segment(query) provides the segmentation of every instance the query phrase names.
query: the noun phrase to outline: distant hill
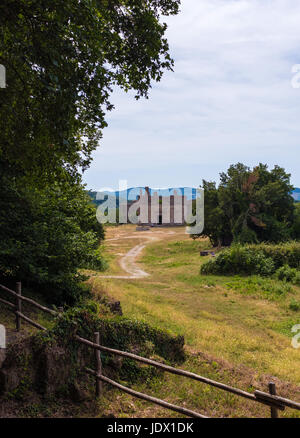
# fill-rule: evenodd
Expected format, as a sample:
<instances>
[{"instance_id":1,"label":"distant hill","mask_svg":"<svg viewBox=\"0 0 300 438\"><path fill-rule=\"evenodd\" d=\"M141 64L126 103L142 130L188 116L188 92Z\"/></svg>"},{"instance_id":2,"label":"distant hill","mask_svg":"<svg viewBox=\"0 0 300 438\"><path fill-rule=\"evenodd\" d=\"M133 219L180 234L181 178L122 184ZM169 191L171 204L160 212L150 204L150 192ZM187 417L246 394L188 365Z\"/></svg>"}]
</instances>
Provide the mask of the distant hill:
<instances>
[{"instance_id":1,"label":"distant hill","mask_svg":"<svg viewBox=\"0 0 300 438\"><path fill-rule=\"evenodd\" d=\"M176 188L172 188L156 189L150 188L150 194L153 195L156 191L159 196L169 196L174 194L175 190L179 193L185 192L187 199L196 199L196 188L188 187L178 187ZM140 193L141 189L143 194L145 187L133 187L123 191L103 191L103 194L113 196L117 198L117 206L120 199L136 200ZM293 198L296 202L300 202L300 188L296 188L292 193ZM88 193L92 199L95 204L100 204L104 201L96 201L97 192L90 190Z\"/></svg>"},{"instance_id":2,"label":"distant hill","mask_svg":"<svg viewBox=\"0 0 300 438\"><path fill-rule=\"evenodd\" d=\"M292 195L294 198L296 202L300 202L300 188L296 188L293 192Z\"/></svg>"},{"instance_id":3,"label":"distant hill","mask_svg":"<svg viewBox=\"0 0 300 438\"><path fill-rule=\"evenodd\" d=\"M167 196L174 195L175 190L179 195L184 193L187 197L187 199L196 199L196 188L186 187L178 187L176 188L172 188L156 189L150 188L150 193L151 197L155 192L160 196L166 197ZM132 187L122 191L106 191L100 192L106 195L113 196L117 198L117 206L120 199L136 200L139 195L141 190L143 195L145 188L143 187ZM97 198L97 191L88 191L88 193L91 197L94 203L98 205L104 201L97 201L96 196Z\"/></svg>"}]
</instances>

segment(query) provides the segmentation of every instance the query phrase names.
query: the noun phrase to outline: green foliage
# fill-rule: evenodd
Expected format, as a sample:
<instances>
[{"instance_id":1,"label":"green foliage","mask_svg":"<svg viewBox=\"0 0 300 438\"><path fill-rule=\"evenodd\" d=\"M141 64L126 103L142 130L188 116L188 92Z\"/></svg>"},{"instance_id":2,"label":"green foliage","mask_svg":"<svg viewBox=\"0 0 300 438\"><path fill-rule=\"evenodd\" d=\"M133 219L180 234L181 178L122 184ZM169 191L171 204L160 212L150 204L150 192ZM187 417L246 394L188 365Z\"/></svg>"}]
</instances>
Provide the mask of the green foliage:
<instances>
[{"instance_id":1,"label":"green foliage","mask_svg":"<svg viewBox=\"0 0 300 438\"><path fill-rule=\"evenodd\" d=\"M137 98L147 95L153 81L160 81L164 70L172 70L173 62L169 54L169 47L165 36L167 25L161 22L161 15L178 14L179 0L82 0L2 0L0 6L0 61L7 69L7 87L0 92L0 152L5 159L41 178L49 177L52 172L54 179L64 168L71 174L76 174L79 167L85 168L90 164L92 150L96 149L102 130L106 126L105 113L113 109L109 96L116 85L127 91L133 89Z\"/></svg>"},{"instance_id":2,"label":"green foliage","mask_svg":"<svg viewBox=\"0 0 300 438\"><path fill-rule=\"evenodd\" d=\"M300 242L288 242L275 245L263 243L256 245L244 245L236 244L224 250L216 257L203 264L201 268L201 274L215 274L219 275L236 274L245 274L249 275L256 274L267 276L275 274L278 279L292 282L296 284L299 282L300 250Z\"/></svg>"},{"instance_id":3,"label":"green foliage","mask_svg":"<svg viewBox=\"0 0 300 438\"><path fill-rule=\"evenodd\" d=\"M300 202L296 204L295 203L295 208L294 221L292 231L292 237L295 239L300 240Z\"/></svg>"},{"instance_id":4,"label":"green foliage","mask_svg":"<svg viewBox=\"0 0 300 438\"><path fill-rule=\"evenodd\" d=\"M125 351L132 351L138 348L138 354L142 356L149 355L149 345L153 346L153 351L150 352L158 355L170 361L184 361L184 353L183 349L184 341L183 337L179 336L175 337L162 329L155 328L144 322L119 316L99 318L95 310L90 305L87 307L74 307L61 315L57 320L56 326L49 332L51 336L67 345L73 346L69 348L78 349L78 343L71 339L75 333L86 339L92 340L95 331L99 331L101 335L101 341L103 345Z\"/></svg>"},{"instance_id":5,"label":"green foliage","mask_svg":"<svg viewBox=\"0 0 300 438\"><path fill-rule=\"evenodd\" d=\"M300 310L300 302L295 300L296 299L292 299L289 305L289 309L296 312Z\"/></svg>"},{"instance_id":6,"label":"green foliage","mask_svg":"<svg viewBox=\"0 0 300 438\"><path fill-rule=\"evenodd\" d=\"M33 394L39 394L48 398L54 396L56 401L60 397L67 398L75 383L90 392L89 378L84 371L85 366L95 369L94 349L80 343L74 339L75 333L90 341L94 341L94 332L99 330L101 344L108 347L131 352L140 356L153 358L160 361L175 364L184 360L184 339L179 336L175 337L167 332L153 327L140 321L102 315L100 320L98 312L98 306L93 306L89 301L88 306L74 307L56 317L52 329L39 332L32 336L24 338L17 343L10 344L7 351L6 370L13 377L3 389L7 392L0 394L9 399L23 400L31 399ZM104 375L116 380L124 380L131 383L139 381L148 382L162 372L153 367L141 365L138 361L127 358L122 358L111 353L101 352L101 357Z\"/></svg>"},{"instance_id":7,"label":"green foliage","mask_svg":"<svg viewBox=\"0 0 300 438\"><path fill-rule=\"evenodd\" d=\"M84 277L78 273L78 268L90 268L103 270L106 265L99 251L99 241L104 238L103 228L97 221L94 207L80 184L64 183L54 183L41 189L26 184L22 187L18 181L10 174L0 172L0 236L1 240L0 255L0 275L7 281L14 279L20 280L26 285L38 289L51 304L75 303L85 291L80 284Z\"/></svg>"},{"instance_id":8,"label":"green foliage","mask_svg":"<svg viewBox=\"0 0 300 438\"><path fill-rule=\"evenodd\" d=\"M35 344L38 350L44 345L57 344L67 350L72 372L70 379L79 374L83 363L94 368L94 357L92 349L82 345L73 338L75 334L93 342L95 332L100 332L101 344L105 346L123 351L128 351L146 357L158 356L171 363L182 362L185 358L184 349L184 338L180 336L175 337L164 330L155 328L144 322L122 317L112 317L103 313L100 320L98 313L98 306L93 306L90 301L87 306L73 307L59 316L54 327L46 332L40 333L36 338ZM151 367L143 367L136 361L126 358L116 362L117 356L107 353L101 352L102 363L106 374L115 374L115 378L120 378L132 382L151 378L157 374L157 370Z\"/></svg>"},{"instance_id":9,"label":"green foliage","mask_svg":"<svg viewBox=\"0 0 300 438\"><path fill-rule=\"evenodd\" d=\"M270 171L266 165L260 164L253 169L239 163L230 167L226 173L220 173L220 184L218 189L215 183L203 181L203 188L205 192L205 224L204 235L209 237L214 246L229 246L232 242L239 243L277 242L286 241L292 237L296 237L297 231L292 226L296 220L294 203L291 193L293 188L290 183L290 175L285 172L283 168L276 166Z\"/></svg>"},{"instance_id":10,"label":"green foliage","mask_svg":"<svg viewBox=\"0 0 300 438\"><path fill-rule=\"evenodd\" d=\"M277 269L285 265L287 265L293 268L300 268L300 242L296 241L291 241L278 244L274 244L262 243L258 245L248 245L250 250L263 252L264 256L272 258L276 269Z\"/></svg>"},{"instance_id":11,"label":"green foliage","mask_svg":"<svg viewBox=\"0 0 300 438\"><path fill-rule=\"evenodd\" d=\"M199 245L199 242L191 241L180 241L176 242L170 242L166 248L166 255L168 255L173 256L177 254L184 255L189 254L193 254L201 249L206 249L210 246L204 241L203 243Z\"/></svg>"},{"instance_id":12,"label":"green foliage","mask_svg":"<svg viewBox=\"0 0 300 438\"><path fill-rule=\"evenodd\" d=\"M211 242L214 246L221 245L229 245L232 241L232 234L230 224L227 219L225 213L221 207L219 201L219 191L215 183L203 180L202 186L203 186L205 198L205 207L204 211L205 217L205 222L203 235L208 236Z\"/></svg>"},{"instance_id":13,"label":"green foliage","mask_svg":"<svg viewBox=\"0 0 300 438\"><path fill-rule=\"evenodd\" d=\"M290 282L294 284L300 284L300 271L294 268L289 267L288 265L284 265L276 271L276 277L281 280L286 280L284 281Z\"/></svg>"},{"instance_id":14,"label":"green foliage","mask_svg":"<svg viewBox=\"0 0 300 438\"><path fill-rule=\"evenodd\" d=\"M267 257L259 250L256 251L248 248L248 247L237 244L232 246L232 247L223 251L215 258L210 260L202 265L201 270L201 274L219 274L223 275L230 274L249 274L272 275L275 271L275 265L271 257Z\"/></svg>"},{"instance_id":15,"label":"green foliage","mask_svg":"<svg viewBox=\"0 0 300 438\"><path fill-rule=\"evenodd\" d=\"M226 283L226 287L229 289L234 290L242 294L257 298L267 299L271 301L276 301L286 296L287 294L292 292L292 286L284 282L280 282L272 278L268 278L257 275L246 276L248 277L235 276Z\"/></svg>"},{"instance_id":16,"label":"green foliage","mask_svg":"<svg viewBox=\"0 0 300 438\"><path fill-rule=\"evenodd\" d=\"M165 36L167 25L161 22L161 15L178 14L180 0L111 0L2 0L0 6L0 63L6 67L6 87L0 92L0 276L19 280L39 288L51 303L74 303L83 293L78 268L104 269L105 265L98 250L99 241L103 236L103 229L96 221L94 207L90 204L81 184L81 174L90 164L92 151L96 149L102 136L102 130L106 127L105 114L114 108L109 99L114 87L119 85L124 91L134 90L136 98L147 97L152 81L160 81L164 70L172 70L173 63Z\"/></svg>"}]
</instances>

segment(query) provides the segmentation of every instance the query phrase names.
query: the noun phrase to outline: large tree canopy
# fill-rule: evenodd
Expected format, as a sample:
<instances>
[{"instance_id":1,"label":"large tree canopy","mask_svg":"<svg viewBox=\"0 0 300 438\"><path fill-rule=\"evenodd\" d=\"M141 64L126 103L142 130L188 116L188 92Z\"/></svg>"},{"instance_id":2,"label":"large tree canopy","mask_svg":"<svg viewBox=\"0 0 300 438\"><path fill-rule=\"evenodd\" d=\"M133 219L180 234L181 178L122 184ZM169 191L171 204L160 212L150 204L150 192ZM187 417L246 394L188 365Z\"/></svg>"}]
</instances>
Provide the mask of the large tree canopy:
<instances>
[{"instance_id":1,"label":"large tree canopy","mask_svg":"<svg viewBox=\"0 0 300 438\"><path fill-rule=\"evenodd\" d=\"M0 0L0 61L7 69L7 87L0 92L0 152L2 157L32 173L45 177L64 168L70 173L76 173L78 167L85 168L89 165L92 152L96 147L101 136L101 130L106 126L105 112L112 109L109 97L115 85L127 90L132 89L136 91L136 98L147 95L152 81L159 81L165 69L172 69L173 62L169 54L168 42L164 36L167 26L160 22L160 16L178 13L179 0Z\"/></svg>"},{"instance_id":2,"label":"large tree canopy","mask_svg":"<svg viewBox=\"0 0 300 438\"><path fill-rule=\"evenodd\" d=\"M21 280L23 284L42 292L46 299L52 303L72 303L81 296L83 290L80 285L83 276L78 274L78 268L104 269L105 264L99 251L99 243L104 237L103 229L96 219L96 210L82 186L73 182L59 182L40 188L27 184L21 187L20 183L8 170L4 172L0 160L0 239L1 243L0 252L0 283L8 283L13 280Z\"/></svg>"},{"instance_id":3,"label":"large tree canopy","mask_svg":"<svg viewBox=\"0 0 300 438\"><path fill-rule=\"evenodd\" d=\"M80 172L89 166L92 152L97 146L106 125L105 113L113 108L109 97L116 85L127 91L134 90L136 98L147 97L152 81L159 81L164 71L172 69L173 64L165 34L167 26L161 20L161 15L178 14L179 0L0 0L0 62L6 69L6 88L0 90L0 277L25 281L31 285L38 285L55 302L71 302L80 295L78 269L85 267L103 268L103 262L97 248L103 235L102 226L96 222L95 208L91 206L81 184Z\"/></svg>"},{"instance_id":4,"label":"large tree canopy","mask_svg":"<svg viewBox=\"0 0 300 438\"><path fill-rule=\"evenodd\" d=\"M295 220L295 212L294 201L291 192L293 188L290 182L290 175L285 172L283 168L276 166L270 171L266 165L260 164L253 169L239 163L231 166L226 173L221 173L219 186L212 182L203 181L203 187L205 191L205 223L204 234L209 237L214 245L229 245L234 241L242 243L253 243L261 241L280 242L293 237L293 230L292 226Z\"/></svg>"}]
</instances>

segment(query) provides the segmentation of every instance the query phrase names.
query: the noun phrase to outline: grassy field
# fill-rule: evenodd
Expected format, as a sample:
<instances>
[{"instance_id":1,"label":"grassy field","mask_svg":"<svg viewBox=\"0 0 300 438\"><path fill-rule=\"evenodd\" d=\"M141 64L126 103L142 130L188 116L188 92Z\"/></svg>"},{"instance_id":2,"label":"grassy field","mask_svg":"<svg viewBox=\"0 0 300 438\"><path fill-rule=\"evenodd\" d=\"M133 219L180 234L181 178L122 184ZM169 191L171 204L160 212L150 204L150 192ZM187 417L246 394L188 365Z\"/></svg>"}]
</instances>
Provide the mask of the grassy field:
<instances>
[{"instance_id":1,"label":"grassy field","mask_svg":"<svg viewBox=\"0 0 300 438\"><path fill-rule=\"evenodd\" d=\"M138 261L139 266L151 275L146 278L127 280L113 279L96 276L91 277L90 282L95 293L107 293L120 300L125 315L146 321L156 326L184 336L189 359L182 367L249 390L259 388L266 390L267 382L271 379L276 381L280 394L300 400L300 351L291 347L292 326L300 323L300 288L275 280L256 276L246 277L231 277L201 276L199 273L200 265L208 258L199 256L199 250L209 248L209 242L205 240L194 241L186 235L182 227L163 231L156 229L149 231L157 240L149 243ZM247 415L261 416L268 415L268 409L251 405L243 400L204 386L186 382L172 376L164 376L152 389L152 394L161 397L168 396L168 400L175 402L183 399L193 408L205 407L206 414L238 416ZM109 228L105 250L110 260L111 268L107 275L123 274L118 261L129 249L141 242L143 238L130 226L115 228ZM295 414L287 410L283 415L290 416Z\"/></svg>"},{"instance_id":2,"label":"grassy field","mask_svg":"<svg viewBox=\"0 0 300 438\"><path fill-rule=\"evenodd\" d=\"M146 321L153 325L184 336L187 359L180 367L215 380L252 392L256 389L267 391L268 381L275 381L279 395L300 401L300 351L291 347L292 326L300 323L300 288L277 280L255 276L248 277L236 276L232 277L204 276L199 273L201 265L208 257L200 257L199 250L210 248L209 241L202 239L194 241L187 236L183 228L153 229L145 233L136 232L135 227L127 225L120 227L108 227L107 238L103 250L110 264L110 269L104 273L89 272L90 276L89 282L95 295L108 295L121 301L124 316ZM213 417L270 417L270 408L235 396L200 383L165 373L159 373L156 378L138 382L132 388ZM175 413L137 399L105 386L105 395L98 401L75 408L72 404L64 415L84 416L151 417L180 416ZM148 277L132 279L105 278L105 276L127 276L120 263L130 249L143 243L147 245L134 263L148 273ZM51 327L51 319L24 304L24 313L47 327ZM0 320L9 330L10 336L15 336L13 315L6 313L0 304ZM35 407L32 415L30 402L22 416L44 416L44 406ZM50 409L47 404L48 417L62 414L62 406L55 406ZM279 415L285 417L299 416L299 412L288 409ZM36 331L24 323L24 335Z\"/></svg>"}]
</instances>

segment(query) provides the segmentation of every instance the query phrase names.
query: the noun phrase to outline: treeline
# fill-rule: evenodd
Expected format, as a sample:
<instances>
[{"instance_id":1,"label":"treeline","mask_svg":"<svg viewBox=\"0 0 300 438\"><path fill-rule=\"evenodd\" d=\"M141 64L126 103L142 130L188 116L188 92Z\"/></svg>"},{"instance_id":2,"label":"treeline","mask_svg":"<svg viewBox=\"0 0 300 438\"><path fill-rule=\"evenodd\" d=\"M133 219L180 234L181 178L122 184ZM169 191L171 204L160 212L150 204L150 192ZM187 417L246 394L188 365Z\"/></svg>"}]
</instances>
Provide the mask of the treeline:
<instances>
[{"instance_id":1,"label":"treeline","mask_svg":"<svg viewBox=\"0 0 300 438\"><path fill-rule=\"evenodd\" d=\"M243 164L239 163L230 167L227 172L221 173L219 186L214 182L203 181L202 186L205 192L205 225L203 234L209 238L214 246L229 246L233 243L239 243L243 244L265 242L277 243L300 238L300 204L295 204L292 194L293 187L290 182L290 175L282 168L276 165L271 171L266 164L260 164L252 169Z\"/></svg>"},{"instance_id":2,"label":"treeline","mask_svg":"<svg viewBox=\"0 0 300 438\"><path fill-rule=\"evenodd\" d=\"M0 6L0 63L6 68L6 87L0 90L0 280L5 283L19 280L44 294L51 303L73 303L82 295L80 267L103 269L104 263L99 252L99 243L104 236L102 227L96 220L95 209L82 184L81 174L90 165L92 153L97 147L106 123L104 114L114 108L109 99L113 86L135 90L136 98L147 97L151 82L160 80L164 69L172 69L173 64L165 37L166 25L160 22L160 16L178 13L179 0L131 0L127 1L65 0L2 0Z\"/></svg>"}]
</instances>

